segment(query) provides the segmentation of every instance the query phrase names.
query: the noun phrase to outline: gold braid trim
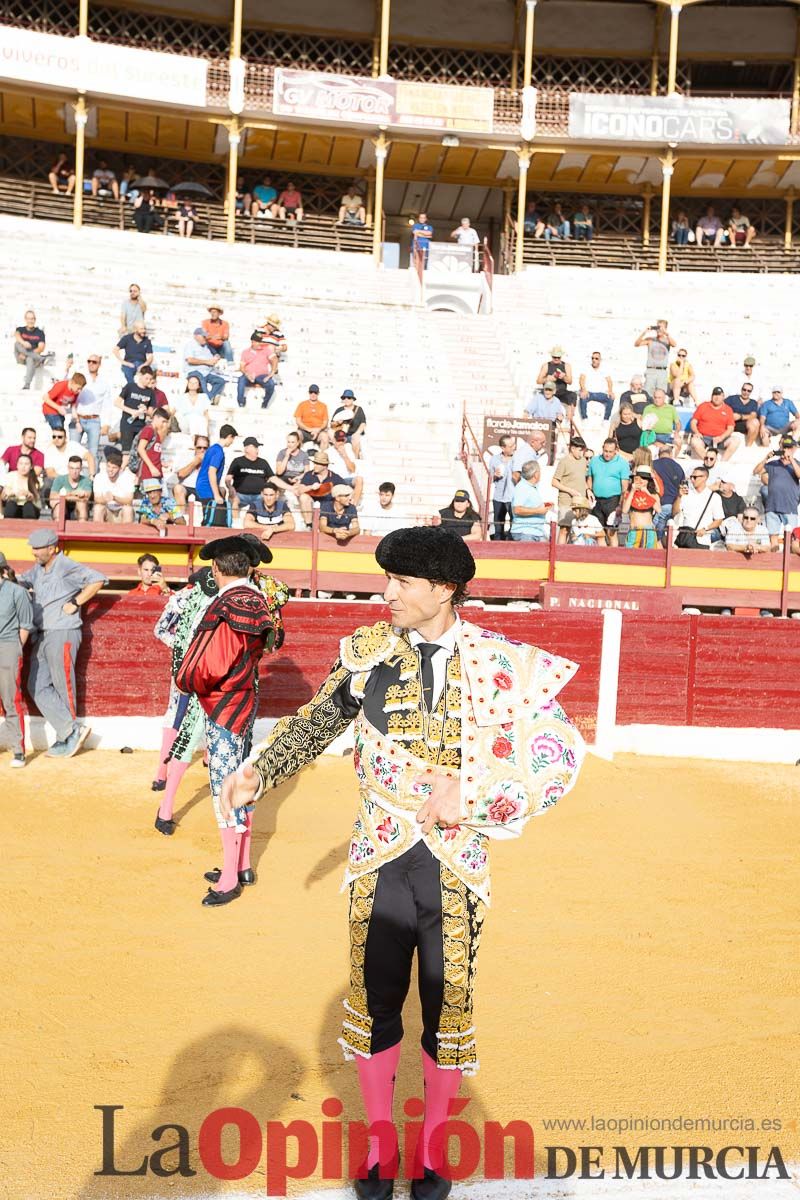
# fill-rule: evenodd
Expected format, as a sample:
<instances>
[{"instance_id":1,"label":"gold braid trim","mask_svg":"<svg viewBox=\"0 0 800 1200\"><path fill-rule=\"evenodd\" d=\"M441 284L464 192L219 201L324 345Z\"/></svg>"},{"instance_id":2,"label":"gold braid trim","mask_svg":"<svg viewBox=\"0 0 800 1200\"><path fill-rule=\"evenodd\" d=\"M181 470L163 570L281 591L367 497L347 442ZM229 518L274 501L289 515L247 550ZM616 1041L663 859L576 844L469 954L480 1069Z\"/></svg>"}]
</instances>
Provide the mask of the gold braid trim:
<instances>
[{"instance_id":1,"label":"gold braid trim","mask_svg":"<svg viewBox=\"0 0 800 1200\"><path fill-rule=\"evenodd\" d=\"M360 627L340 641L340 662L352 673L370 670L385 660L402 639L394 631L388 622L379 622L374 625Z\"/></svg>"},{"instance_id":2,"label":"gold braid trim","mask_svg":"<svg viewBox=\"0 0 800 1200\"><path fill-rule=\"evenodd\" d=\"M473 1019L473 996L477 955L486 905L468 889L466 885L442 864L440 872L442 903L442 924L444 967L444 994L437 1035L437 1065L446 1069L461 1069L466 1076L475 1074L479 1066L476 1054Z\"/></svg>"},{"instance_id":3,"label":"gold braid trim","mask_svg":"<svg viewBox=\"0 0 800 1200\"><path fill-rule=\"evenodd\" d=\"M349 677L350 672L337 660L315 696L292 715L281 718L264 741L253 750L259 756L253 760L254 767L260 776L265 789L276 786L315 759L350 725L354 715L342 712L332 697L333 692Z\"/></svg>"},{"instance_id":4,"label":"gold braid trim","mask_svg":"<svg viewBox=\"0 0 800 1200\"><path fill-rule=\"evenodd\" d=\"M364 973L365 949L379 871L373 871L354 880L350 886L350 990L348 999L343 1002L345 1012L342 1034L339 1043L343 1049L345 1059L352 1060L354 1056L371 1057L372 1020L368 1010Z\"/></svg>"}]
</instances>

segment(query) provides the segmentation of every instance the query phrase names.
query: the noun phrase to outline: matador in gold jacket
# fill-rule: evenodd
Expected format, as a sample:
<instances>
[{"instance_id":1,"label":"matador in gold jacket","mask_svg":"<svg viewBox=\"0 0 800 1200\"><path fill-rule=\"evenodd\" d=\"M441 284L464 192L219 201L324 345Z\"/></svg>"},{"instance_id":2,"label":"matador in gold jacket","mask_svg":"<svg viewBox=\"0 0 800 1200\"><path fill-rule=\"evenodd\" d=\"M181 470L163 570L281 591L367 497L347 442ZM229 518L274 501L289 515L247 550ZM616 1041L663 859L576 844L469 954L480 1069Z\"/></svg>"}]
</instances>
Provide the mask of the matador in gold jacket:
<instances>
[{"instance_id":1,"label":"matador in gold jacket","mask_svg":"<svg viewBox=\"0 0 800 1200\"><path fill-rule=\"evenodd\" d=\"M393 1086L403 1034L402 1013L416 950L423 1024L422 1053L426 1103L419 1175L411 1184L414 1200L442 1200L451 1184L441 1173L441 1129L462 1077L478 1070L472 993L482 923L490 898L489 839L518 837L531 817L551 807L574 783L583 754L583 741L556 699L578 668L569 661L461 620L456 610L476 566L464 539L440 526L394 531L381 541L375 554L387 577L385 594L391 620L360 628L340 642L338 657L316 695L293 716L282 718L228 785L230 803L249 801L294 775L355 721L354 763L360 792L344 883L350 893L350 992L345 1000L341 1043L346 1057L356 1059L369 1124L391 1130ZM394 1147L376 1136L355 1193L363 1200L389 1200Z\"/></svg>"}]
</instances>

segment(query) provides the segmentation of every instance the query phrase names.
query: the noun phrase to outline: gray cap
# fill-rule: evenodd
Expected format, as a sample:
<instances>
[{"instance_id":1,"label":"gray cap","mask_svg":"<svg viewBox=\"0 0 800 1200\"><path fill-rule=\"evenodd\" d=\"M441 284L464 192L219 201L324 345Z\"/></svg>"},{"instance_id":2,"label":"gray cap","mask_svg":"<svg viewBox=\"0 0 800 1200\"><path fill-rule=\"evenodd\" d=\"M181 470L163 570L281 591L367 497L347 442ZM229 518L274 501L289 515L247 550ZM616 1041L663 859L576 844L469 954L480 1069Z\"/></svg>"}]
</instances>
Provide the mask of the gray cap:
<instances>
[{"instance_id":1,"label":"gray cap","mask_svg":"<svg viewBox=\"0 0 800 1200\"><path fill-rule=\"evenodd\" d=\"M58 537L57 533L54 529L44 528L33 530L28 539L29 544L33 549L44 548L53 545L58 545Z\"/></svg>"}]
</instances>

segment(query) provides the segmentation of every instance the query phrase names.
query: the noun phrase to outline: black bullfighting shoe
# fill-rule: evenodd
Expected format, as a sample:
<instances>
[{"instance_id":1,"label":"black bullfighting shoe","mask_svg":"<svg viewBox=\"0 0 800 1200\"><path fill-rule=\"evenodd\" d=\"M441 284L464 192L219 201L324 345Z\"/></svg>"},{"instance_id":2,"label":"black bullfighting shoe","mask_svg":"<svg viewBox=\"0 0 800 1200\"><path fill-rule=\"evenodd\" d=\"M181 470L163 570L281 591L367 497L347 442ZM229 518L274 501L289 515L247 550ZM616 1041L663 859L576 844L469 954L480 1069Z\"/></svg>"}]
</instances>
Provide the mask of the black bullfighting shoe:
<instances>
[{"instance_id":1,"label":"black bullfighting shoe","mask_svg":"<svg viewBox=\"0 0 800 1200\"><path fill-rule=\"evenodd\" d=\"M379 1179L380 1166L376 1163L369 1170L367 1177L363 1179L359 1178L354 1180L355 1193L359 1200L392 1200L394 1179Z\"/></svg>"},{"instance_id":2,"label":"black bullfighting shoe","mask_svg":"<svg viewBox=\"0 0 800 1200\"><path fill-rule=\"evenodd\" d=\"M452 1181L441 1176L433 1170L426 1167L424 1171L424 1177L420 1179L414 1179L411 1183L411 1194L412 1200L442 1200L449 1195L452 1188Z\"/></svg>"}]
</instances>

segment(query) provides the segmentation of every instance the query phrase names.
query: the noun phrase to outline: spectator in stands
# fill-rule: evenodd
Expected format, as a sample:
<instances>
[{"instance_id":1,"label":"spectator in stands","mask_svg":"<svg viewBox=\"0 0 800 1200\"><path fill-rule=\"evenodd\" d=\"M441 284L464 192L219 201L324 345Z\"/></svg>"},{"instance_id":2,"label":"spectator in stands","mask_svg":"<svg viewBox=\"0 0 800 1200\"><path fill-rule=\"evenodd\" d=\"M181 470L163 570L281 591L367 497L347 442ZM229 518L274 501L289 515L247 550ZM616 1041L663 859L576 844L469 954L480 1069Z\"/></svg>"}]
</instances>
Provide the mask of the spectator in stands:
<instances>
[{"instance_id":1,"label":"spectator in stands","mask_svg":"<svg viewBox=\"0 0 800 1200\"><path fill-rule=\"evenodd\" d=\"M661 483L661 504L659 512L654 515L654 525L659 538L663 538L667 524L672 514L674 504L679 495L680 487L686 482L683 469L673 456L675 451L671 444L659 444L657 458L653 464L654 478Z\"/></svg>"},{"instance_id":2,"label":"spectator in stands","mask_svg":"<svg viewBox=\"0 0 800 1200\"><path fill-rule=\"evenodd\" d=\"M274 471L269 462L258 454L263 444L255 436L247 436L243 442L243 453L232 460L228 468L226 483L231 490L235 510L247 508L261 493L265 485L274 479Z\"/></svg>"},{"instance_id":3,"label":"spectator in stands","mask_svg":"<svg viewBox=\"0 0 800 1200\"><path fill-rule=\"evenodd\" d=\"M317 384L311 384L309 388L307 400L300 403L295 410L294 417L303 441L313 441L318 443L321 435L327 431L329 423L329 415L327 406L320 399L320 390Z\"/></svg>"},{"instance_id":4,"label":"spectator in stands","mask_svg":"<svg viewBox=\"0 0 800 1200\"><path fill-rule=\"evenodd\" d=\"M754 507L747 505L738 517L728 517L722 526L725 549L742 555L748 559L764 553L768 553L776 548L765 525L761 523L758 510Z\"/></svg>"},{"instance_id":5,"label":"spectator in stands","mask_svg":"<svg viewBox=\"0 0 800 1200\"><path fill-rule=\"evenodd\" d=\"M283 532L291 532L295 530L295 522L286 500L280 498L277 483L270 481L264 484L259 495L250 499L244 514L244 528L258 533L262 541L267 542L274 536Z\"/></svg>"},{"instance_id":6,"label":"spectator in stands","mask_svg":"<svg viewBox=\"0 0 800 1200\"><path fill-rule=\"evenodd\" d=\"M136 320L131 334L123 334L114 349L114 354L120 362L122 372L128 385L132 383L136 375L142 368L151 366L153 362L153 349L151 341L146 332L144 321Z\"/></svg>"},{"instance_id":7,"label":"spectator in stands","mask_svg":"<svg viewBox=\"0 0 800 1200\"><path fill-rule=\"evenodd\" d=\"M132 165L128 165L125 169L123 173L120 185L120 190L122 198L131 198L131 192L135 190L133 186L139 174L136 168Z\"/></svg>"},{"instance_id":8,"label":"spectator in stands","mask_svg":"<svg viewBox=\"0 0 800 1200\"><path fill-rule=\"evenodd\" d=\"M523 230L526 235L532 235L536 238L540 238L544 232L545 226L544 220L538 209L538 205L536 199L531 199L527 201L523 222Z\"/></svg>"},{"instance_id":9,"label":"spectator in stands","mask_svg":"<svg viewBox=\"0 0 800 1200\"><path fill-rule=\"evenodd\" d=\"M673 503L673 516L679 532L686 531L694 534L699 548L711 549L711 533L720 527L725 518L720 496L708 486L708 469L699 463L692 470L689 480L679 486L679 495Z\"/></svg>"},{"instance_id":10,"label":"spectator in stands","mask_svg":"<svg viewBox=\"0 0 800 1200\"><path fill-rule=\"evenodd\" d=\"M346 436L343 430L339 430L334 436L333 441L325 448L329 458L329 464L333 472L353 489L353 503L359 506L362 498L364 481L358 470L358 461L352 453L351 447L347 443Z\"/></svg>"},{"instance_id":11,"label":"spectator in stands","mask_svg":"<svg viewBox=\"0 0 800 1200\"><path fill-rule=\"evenodd\" d=\"M136 477L128 470L122 468L123 457L121 451L109 446L105 453L105 463L98 472L93 481L94 504L93 509L93 522L98 523L132 523L134 519L133 500L136 487Z\"/></svg>"},{"instance_id":12,"label":"spectator in stands","mask_svg":"<svg viewBox=\"0 0 800 1200\"><path fill-rule=\"evenodd\" d=\"M134 215L134 223L139 233L150 233L163 227L163 219L158 212L159 202L154 191L150 189L138 193L133 201Z\"/></svg>"},{"instance_id":13,"label":"spectator in stands","mask_svg":"<svg viewBox=\"0 0 800 1200\"><path fill-rule=\"evenodd\" d=\"M510 528L506 532L505 523L509 517L509 526L512 516L512 503L514 487L521 477L521 469L523 459L517 449L517 438L511 434L504 434L499 439L500 451L491 457L488 466L493 485L492 501L493 505L493 530L490 536L492 540L510 540Z\"/></svg>"},{"instance_id":14,"label":"spectator in stands","mask_svg":"<svg viewBox=\"0 0 800 1200\"><path fill-rule=\"evenodd\" d=\"M753 395L753 384L746 380L742 383L739 393L725 398L725 403L735 415L734 431L742 436L747 446L753 446L758 440L764 445L768 444L769 436L766 430L762 430L759 412L759 405Z\"/></svg>"},{"instance_id":15,"label":"spectator in stands","mask_svg":"<svg viewBox=\"0 0 800 1200\"><path fill-rule=\"evenodd\" d=\"M711 446L705 448L702 458L703 464L709 471L708 483L709 487L713 490L719 490L720 484L724 471L717 447Z\"/></svg>"},{"instance_id":16,"label":"spectator in stands","mask_svg":"<svg viewBox=\"0 0 800 1200\"><path fill-rule=\"evenodd\" d=\"M578 241L582 240L591 241L593 236L593 219L587 204L583 203L573 215L572 226L575 240Z\"/></svg>"},{"instance_id":17,"label":"spectator in stands","mask_svg":"<svg viewBox=\"0 0 800 1200\"><path fill-rule=\"evenodd\" d=\"M196 493L195 489L198 475L206 452L209 448L210 442L208 435L197 435L194 440L192 448L175 460L172 473L167 480L167 484L171 489L173 498L181 511L185 513L189 499L194 500Z\"/></svg>"},{"instance_id":18,"label":"spectator in stands","mask_svg":"<svg viewBox=\"0 0 800 1200\"><path fill-rule=\"evenodd\" d=\"M122 302L120 313L120 320L119 333L121 337L127 334L133 334L138 323L144 328L147 305L141 294L141 290L138 284L133 283L129 287L128 298Z\"/></svg>"},{"instance_id":19,"label":"spectator in stands","mask_svg":"<svg viewBox=\"0 0 800 1200\"><path fill-rule=\"evenodd\" d=\"M30 458L33 468L39 477L43 476L44 466L44 456L40 450L36 449L36 430L31 427L24 427L21 433L21 440L19 444L10 446L6 448L0 460L9 471L16 471L18 459L22 455L26 455Z\"/></svg>"},{"instance_id":20,"label":"spectator in stands","mask_svg":"<svg viewBox=\"0 0 800 1200\"><path fill-rule=\"evenodd\" d=\"M279 196L274 211L274 215L283 220L293 220L297 222L302 222L304 214L302 196L293 180L289 180Z\"/></svg>"},{"instance_id":21,"label":"spectator in stands","mask_svg":"<svg viewBox=\"0 0 800 1200\"><path fill-rule=\"evenodd\" d=\"M210 446L205 452L198 472L195 487L195 494L203 509L202 525L207 526L228 526L228 516L225 492L222 482L225 476L225 453L239 434L231 424L223 424L219 430L219 441Z\"/></svg>"},{"instance_id":22,"label":"spectator in stands","mask_svg":"<svg viewBox=\"0 0 800 1200\"><path fill-rule=\"evenodd\" d=\"M556 382L548 377L543 383L541 392L536 392L529 401L525 409L526 414L532 418L551 421L559 426L566 425L568 421L567 410L558 398L556 392Z\"/></svg>"},{"instance_id":23,"label":"spectator in stands","mask_svg":"<svg viewBox=\"0 0 800 1200\"><path fill-rule=\"evenodd\" d=\"M744 381L753 385L753 398L760 403L764 398L764 388L760 375L755 374L756 360L752 355L747 355L743 361L743 371Z\"/></svg>"},{"instance_id":24,"label":"spectator in stands","mask_svg":"<svg viewBox=\"0 0 800 1200\"><path fill-rule=\"evenodd\" d=\"M718 492L721 500L724 514L726 521L731 518L740 518L747 506L744 499L735 489L735 480L731 475L723 472L719 480Z\"/></svg>"},{"instance_id":25,"label":"spectator in stands","mask_svg":"<svg viewBox=\"0 0 800 1200\"><path fill-rule=\"evenodd\" d=\"M120 410L120 447L123 453L123 464L127 466L131 448L146 424L148 409L153 409L155 402L154 373L151 367L144 367L135 376L132 382L124 386L115 401L115 407Z\"/></svg>"},{"instance_id":26,"label":"spectator in stands","mask_svg":"<svg viewBox=\"0 0 800 1200\"><path fill-rule=\"evenodd\" d=\"M279 453L276 460L276 481L282 490L293 490L310 468L310 459L303 449L301 436L298 432L290 431L287 435L286 445Z\"/></svg>"},{"instance_id":27,"label":"spectator in stands","mask_svg":"<svg viewBox=\"0 0 800 1200\"><path fill-rule=\"evenodd\" d=\"M762 434L768 437L781 434L791 433L796 436L800 434L800 416L794 403L789 399L784 397L782 388L774 387L771 391L771 398L764 401L759 410L759 417Z\"/></svg>"},{"instance_id":28,"label":"spectator in stands","mask_svg":"<svg viewBox=\"0 0 800 1200\"><path fill-rule=\"evenodd\" d=\"M114 171L109 168L106 161L101 159L91 177L91 189L93 197L112 195L115 200L120 200L120 188Z\"/></svg>"},{"instance_id":29,"label":"spectator in stands","mask_svg":"<svg viewBox=\"0 0 800 1200\"><path fill-rule=\"evenodd\" d=\"M676 347L675 339L668 333L668 320L658 319L654 326L648 326L639 336L634 343L635 347L646 346L647 352L646 369L644 379L645 390L651 393L655 387L661 387L666 390L668 386L669 349Z\"/></svg>"},{"instance_id":30,"label":"spectator in stands","mask_svg":"<svg viewBox=\"0 0 800 1200\"><path fill-rule=\"evenodd\" d=\"M349 485L344 483L333 486L329 497L322 500L320 508L320 532L333 537L337 542L344 544L360 533L357 509L354 504L352 490Z\"/></svg>"},{"instance_id":31,"label":"spectator in stands","mask_svg":"<svg viewBox=\"0 0 800 1200\"><path fill-rule=\"evenodd\" d=\"M103 433L104 426L108 427L109 415L114 407L114 400L118 392L110 381L100 373L102 366L102 357L98 352L87 355L85 369L80 370L87 380L76 402L75 415L80 423L74 425L70 431L70 436L78 443L85 437L88 448L96 462Z\"/></svg>"},{"instance_id":32,"label":"spectator in stands","mask_svg":"<svg viewBox=\"0 0 800 1200\"><path fill-rule=\"evenodd\" d=\"M224 388L226 382L225 377L217 373L215 369L222 360L222 356L207 345L205 332L201 325L194 329L192 338L185 344L183 352L183 366L187 379L193 376L198 379L208 398L210 404L217 404L217 398Z\"/></svg>"},{"instance_id":33,"label":"spectator in stands","mask_svg":"<svg viewBox=\"0 0 800 1200\"><path fill-rule=\"evenodd\" d=\"M460 247L468 247L472 248L473 255L472 264L472 269L476 271L478 264L478 247L480 243L480 239L478 233L471 225L469 217L463 217L457 227L450 234L451 239L455 239L457 243Z\"/></svg>"},{"instance_id":34,"label":"spectator in stands","mask_svg":"<svg viewBox=\"0 0 800 1200\"><path fill-rule=\"evenodd\" d=\"M790 435L782 437L778 453L768 455L754 469L753 474L759 477L766 490L764 506L766 527L770 535L773 547L779 548L783 542L784 530L793 530L797 522L800 499L800 465L794 457L796 443Z\"/></svg>"},{"instance_id":35,"label":"spectator in stands","mask_svg":"<svg viewBox=\"0 0 800 1200\"><path fill-rule=\"evenodd\" d=\"M185 389L176 402L174 414L182 432L195 436L199 434L208 435L210 402L200 379L197 375L187 376Z\"/></svg>"},{"instance_id":36,"label":"spectator in stands","mask_svg":"<svg viewBox=\"0 0 800 1200\"><path fill-rule=\"evenodd\" d=\"M555 382L555 388L558 399L565 408L570 419L573 419L577 396L575 392L571 390L573 381L572 369L569 363L564 360L562 346L554 346L551 350L549 360L542 364L536 381L541 387L548 378Z\"/></svg>"},{"instance_id":37,"label":"spectator in stands","mask_svg":"<svg viewBox=\"0 0 800 1200\"><path fill-rule=\"evenodd\" d=\"M160 533L165 534L168 526L172 524L183 525L186 521L175 501L165 496L161 479L151 477L142 481L141 487L142 497L139 503L138 518L140 523L158 529Z\"/></svg>"},{"instance_id":38,"label":"spectator in stands","mask_svg":"<svg viewBox=\"0 0 800 1200\"><path fill-rule=\"evenodd\" d=\"M688 352L682 348L678 350L675 362L670 363L669 372L669 384L674 404L677 405L690 398L695 407L699 404L695 388L696 375L692 365L688 360Z\"/></svg>"},{"instance_id":39,"label":"spectator in stands","mask_svg":"<svg viewBox=\"0 0 800 1200\"><path fill-rule=\"evenodd\" d=\"M42 410L45 420L52 429L61 428L66 429L67 420L71 414L75 402L86 382L85 376L76 371L68 380L61 380L55 383L44 395L42 401Z\"/></svg>"},{"instance_id":40,"label":"spectator in stands","mask_svg":"<svg viewBox=\"0 0 800 1200\"><path fill-rule=\"evenodd\" d=\"M273 357L273 376L277 381L281 356L286 354L288 346L287 340L280 327L280 318L278 314L272 313L266 317L264 322L260 329L262 336L262 344L269 349Z\"/></svg>"},{"instance_id":41,"label":"spectator in stands","mask_svg":"<svg viewBox=\"0 0 800 1200\"><path fill-rule=\"evenodd\" d=\"M237 387L237 402L240 407L245 407L247 387L258 386L263 389L262 409L268 408L275 389L274 375L277 358L274 349L265 339L265 335L259 330L253 330L250 347L242 352L239 365L240 371Z\"/></svg>"},{"instance_id":42,"label":"spectator in stands","mask_svg":"<svg viewBox=\"0 0 800 1200\"><path fill-rule=\"evenodd\" d=\"M76 178L74 167L70 163L66 154L61 152L47 175L54 194L59 194L62 190L68 195L72 194L75 188Z\"/></svg>"},{"instance_id":43,"label":"spectator in stands","mask_svg":"<svg viewBox=\"0 0 800 1200\"><path fill-rule=\"evenodd\" d=\"M434 233L434 226L428 222L427 212L421 212L412 226L411 255L413 260L417 253L421 254L423 268L427 268L430 246Z\"/></svg>"},{"instance_id":44,"label":"spectator in stands","mask_svg":"<svg viewBox=\"0 0 800 1200\"><path fill-rule=\"evenodd\" d=\"M704 214L698 221L695 233L695 241L698 248L711 243L715 248L721 245L724 235L724 231L721 220L716 214L713 205L708 205Z\"/></svg>"},{"instance_id":45,"label":"spectator in stands","mask_svg":"<svg viewBox=\"0 0 800 1200\"><path fill-rule=\"evenodd\" d=\"M347 224L363 226L366 222L366 213L363 198L359 191L359 185L354 182L351 186L350 191L341 198L338 219L338 224Z\"/></svg>"},{"instance_id":46,"label":"spectator in stands","mask_svg":"<svg viewBox=\"0 0 800 1200\"><path fill-rule=\"evenodd\" d=\"M396 501L396 485L390 481L385 481L378 486L378 510L373 517L366 518L364 532L380 537L396 529L405 528L414 523L410 517Z\"/></svg>"},{"instance_id":47,"label":"spectator in stands","mask_svg":"<svg viewBox=\"0 0 800 1200\"><path fill-rule=\"evenodd\" d=\"M550 455L548 449L548 435L542 430L536 429L531 431L527 438L522 440L522 445L518 448L521 462L536 460L542 467L550 464Z\"/></svg>"},{"instance_id":48,"label":"spectator in stands","mask_svg":"<svg viewBox=\"0 0 800 1200\"><path fill-rule=\"evenodd\" d=\"M511 540L517 542L544 542L548 540L548 528L546 516L551 505L543 502L539 488L541 469L538 463L532 460L522 464L521 477L514 489L512 505Z\"/></svg>"},{"instance_id":49,"label":"spectator in stands","mask_svg":"<svg viewBox=\"0 0 800 1200\"><path fill-rule=\"evenodd\" d=\"M230 339L230 327L228 322L222 319L224 310L220 305L213 303L206 309L211 316L200 323L205 335L207 347L215 354L219 355L228 362L234 362L234 354Z\"/></svg>"},{"instance_id":50,"label":"spectator in stands","mask_svg":"<svg viewBox=\"0 0 800 1200\"><path fill-rule=\"evenodd\" d=\"M9 519L21 518L29 520L39 519L41 505L39 480L28 453L20 453L17 458L15 469L9 472L2 481L2 487L0 491L0 501L4 518Z\"/></svg>"},{"instance_id":51,"label":"spectator in stands","mask_svg":"<svg viewBox=\"0 0 800 1200\"><path fill-rule=\"evenodd\" d=\"M584 457L585 443L581 437L572 437L569 442L567 453L557 463L552 478L552 486L558 491L558 513L559 525L568 511L573 510L575 499L586 498L588 489L588 467ZM563 527L564 535L562 541L566 541L566 527Z\"/></svg>"},{"instance_id":52,"label":"spectator in stands","mask_svg":"<svg viewBox=\"0 0 800 1200\"><path fill-rule=\"evenodd\" d=\"M150 479L162 480L162 446L169 433L170 423L169 413L162 409L156 409L148 422L139 432L136 443L139 466L138 475L140 482Z\"/></svg>"},{"instance_id":53,"label":"spectator in stands","mask_svg":"<svg viewBox=\"0 0 800 1200\"><path fill-rule=\"evenodd\" d=\"M260 183L253 190L251 213L252 217L271 218L275 215L274 211L277 199L277 192L272 183L270 175L265 175Z\"/></svg>"},{"instance_id":54,"label":"spectator in stands","mask_svg":"<svg viewBox=\"0 0 800 1200\"><path fill-rule=\"evenodd\" d=\"M620 404L627 403L631 404L637 416L641 417L646 407L654 402L651 394L645 390L642 375L634 375L630 381L630 387L620 395Z\"/></svg>"},{"instance_id":55,"label":"spectator in stands","mask_svg":"<svg viewBox=\"0 0 800 1200\"><path fill-rule=\"evenodd\" d=\"M351 445L356 458L360 457L361 440L366 430L366 418L363 410L357 403L354 392L350 389L345 389L340 398L342 403L334 412L330 422L330 430L334 435L340 430L344 431L347 442Z\"/></svg>"},{"instance_id":56,"label":"spectator in stands","mask_svg":"<svg viewBox=\"0 0 800 1200\"><path fill-rule=\"evenodd\" d=\"M579 376L579 395L580 399L579 408L581 417L586 421L588 410L588 402L594 402L602 404L604 409L604 418L606 422L610 419L615 397L611 377L601 365L601 354L598 350L591 353L590 366Z\"/></svg>"},{"instance_id":57,"label":"spectator in stands","mask_svg":"<svg viewBox=\"0 0 800 1200\"><path fill-rule=\"evenodd\" d=\"M680 450L682 443L682 427L680 418L676 409L672 404L668 404L666 394L662 388L655 388L652 404L645 405L641 419L642 427L652 433L656 443L670 443L675 446L676 452Z\"/></svg>"},{"instance_id":58,"label":"spectator in stands","mask_svg":"<svg viewBox=\"0 0 800 1200\"><path fill-rule=\"evenodd\" d=\"M83 474L84 464L80 454L71 454L68 459L67 472L54 478L50 493L50 509L57 523L61 518L62 505L65 510L65 520L71 516L80 521L88 521L88 507L93 488L91 480L87 474Z\"/></svg>"},{"instance_id":59,"label":"spectator in stands","mask_svg":"<svg viewBox=\"0 0 800 1200\"><path fill-rule=\"evenodd\" d=\"M52 432L50 445L46 448L44 458L45 469L42 490L43 503L47 500L54 480L59 476L67 475L69 456L81 458L84 474L90 474L88 459L88 449L75 443L68 443L66 430L62 428L55 428Z\"/></svg>"},{"instance_id":60,"label":"spectator in stands","mask_svg":"<svg viewBox=\"0 0 800 1200\"><path fill-rule=\"evenodd\" d=\"M193 205L188 198L181 198L178 204L176 212L176 220L179 237L189 238L192 236L198 217Z\"/></svg>"},{"instance_id":61,"label":"spectator in stands","mask_svg":"<svg viewBox=\"0 0 800 1200\"><path fill-rule=\"evenodd\" d=\"M587 497L576 497L569 508L558 518L559 531L558 540L560 544L566 544L588 546L596 546L601 543L605 545L605 533L599 520L590 511L590 502Z\"/></svg>"},{"instance_id":62,"label":"spectator in stands","mask_svg":"<svg viewBox=\"0 0 800 1200\"><path fill-rule=\"evenodd\" d=\"M550 212L547 217L544 233L545 240L549 241L554 238L558 240L568 240L570 237L570 223L563 212L562 207L560 202L555 202Z\"/></svg>"},{"instance_id":63,"label":"spectator in stands","mask_svg":"<svg viewBox=\"0 0 800 1200\"><path fill-rule=\"evenodd\" d=\"M298 498L301 512L307 528L311 528L314 501L321 502L329 497L334 486L343 484L344 480L330 470L328 453L319 449L310 459L310 468L295 485L293 489Z\"/></svg>"},{"instance_id":64,"label":"spectator in stands","mask_svg":"<svg viewBox=\"0 0 800 1200\"><path fill-rule=\"evenodd\" d=\"M629 517L630 526L626 541L626 548L657 549L658 541L654 520L661 507L657 484L653 476L652 467L640 463L634 470L630 486L622 498L621 511Z\"/></svg>"},{"instance_id":65,"label":"spectator in stands","mask_svg":"<svg viewBox=\"0 0 800 1200\"><path fill-rule=\"evenodd\" d=\"M673 242L677 245L683 246L689 243L690 225L687 213L682 208L677 214L671 225L671 234Z\"/></svg>"},{"instance_id":66,"label":"spectator in stands","mask_svg":"<svg viewBox=\"0 0 800 1200\"><path fill-rule=\"evenodd\" d=\"M236 185L235 202L235 211L237 216L241 215L250 214L252 209L252 195L246 186L244 176L238 176Z\"/></svg>"},{"instance_id":67,"label":"spectator in stands","mask_svg":"<svg viewBox=\"0 0 800 1200\"><path fill-rule=\"evenodd\" d=\"M131 590L130 595L161 595L165 597L171 595L169 586L164 578L162 569L158 558L150 553L144 553L137 558L137 571L139 578L139 583Z\"/></svg>"},{"instance_id":68,"label":"spectator in stands","mask_svg":"<svg viewBox=\"0 0 800 1200\"><path fill-rule=\"evenodd\" d=\"M741 246L749 249L756 236L756 229L738 206L733 206L726 231L726 243L732 247Z\"/></svg>"},{"instance_id":69,"label":"spectator in stands","mask_svg":"<svg viewBox=\"0 0 800 1200\"><path fill-rule=\"evenodd\" d=\"M724 452L723 459L728 460L744 439L734 432L735 421L733 411L724 403L724 390L720 387L713 387L710 401L702 403L696 408L690 423L690 447L696 458L702 458L706 447L713 446Z\"/></svg>"},{"instance_id":70,"label":"spectator in stands","mask_svg":"<svg viewBox=\"0 0 800 1200\"><path fill-rule=\"evenodd\" d=\"M618 412L609 427L608 436L616 441L618 453L625 459L629 461L641 443L642 427L631 404L626 402L620 404Z\"/></svg>"},{"instance_id":71,"label":"spectator in stands","mask_svg":"<svg viewBox=\"0 0 800 1200\"><path fill-rule=\"evenodd\" d=\"M466 541L479 540L481 535L481 519L479 514L473 507L469 493L463 489L457 489L449 505L440 510L432 519L432 525L443 526L457 533Z\"/></svg>"},{"instance_id":72,"label":"spectator in stands","mask_svg":"<svg viewBox=\"0 0 800 1200\"><path fill-rule=\"evenodd\" d=\"M608 545L613 546L619 545L616 526L622 497L628 490L630 475L630 469L626 460L618 451L617 441L610 436L603 442L602 455L593 457L589 465L590 490L594 500L593 512L600 522L604 529Z\"/></svg>"},{"instance_id":73,"label":"spectator in stands","mask_svg":"<svg viewBox=\"0 0 800 1200\"><path fill-rule=\"evenodd\" d=\"M14 334L14 352L17 363L25 366L25 372L23 390L29 390L37 369L43 365L47 359L46 343L44 330L37 326L34 310L27 310L24 315L24 324L16 328Z\"/></svg>"}]
</instances>

